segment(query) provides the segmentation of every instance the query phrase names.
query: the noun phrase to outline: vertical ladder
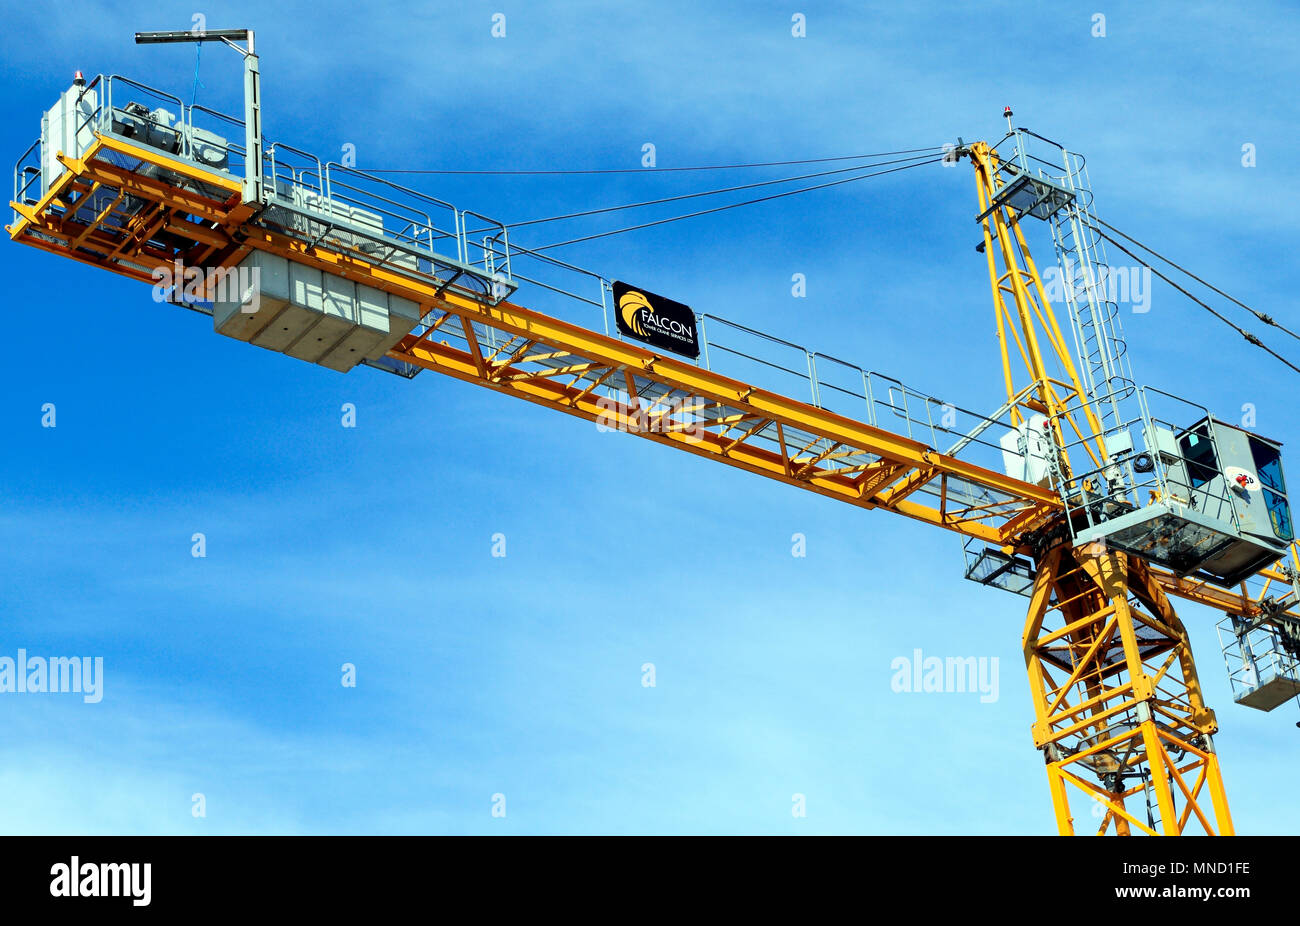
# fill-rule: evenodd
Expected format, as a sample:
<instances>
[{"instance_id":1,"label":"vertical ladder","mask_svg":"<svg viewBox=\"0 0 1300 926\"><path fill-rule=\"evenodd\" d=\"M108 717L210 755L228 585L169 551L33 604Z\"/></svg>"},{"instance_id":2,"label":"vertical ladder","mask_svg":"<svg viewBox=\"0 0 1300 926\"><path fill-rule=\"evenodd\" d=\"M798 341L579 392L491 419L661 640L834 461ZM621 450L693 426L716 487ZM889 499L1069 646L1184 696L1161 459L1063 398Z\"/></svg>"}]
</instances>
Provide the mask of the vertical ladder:
<instances>
[{"instance_id":1,"label":"vertical ladder","mask_svg":"<svg viewBox=\"0 0 1300 926\"><path fill-rule=\"evenodd\" d=\"M1083 156L1062 149L1064 173L1057 181L1074 194L1074 199L1052 217L1052 232L1063 283L1063 296L1069 310L1080 365L1079 370L1104 432L1109 433L1128 421L1122 410L1124 401L1136 392L1121 322L1114 271L1107 262L1099 226L1092 208L1094 195L1091 189Z\"/></svg>"}]
</instances>

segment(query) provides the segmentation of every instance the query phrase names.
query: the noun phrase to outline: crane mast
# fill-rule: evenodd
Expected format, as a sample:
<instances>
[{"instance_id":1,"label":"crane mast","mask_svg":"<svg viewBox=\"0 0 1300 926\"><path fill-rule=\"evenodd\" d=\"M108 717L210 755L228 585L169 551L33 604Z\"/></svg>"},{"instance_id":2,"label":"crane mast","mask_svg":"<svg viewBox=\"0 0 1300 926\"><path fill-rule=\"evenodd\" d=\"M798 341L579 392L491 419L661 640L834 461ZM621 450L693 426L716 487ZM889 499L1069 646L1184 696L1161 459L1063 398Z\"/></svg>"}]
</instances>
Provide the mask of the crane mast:
<instances>
[{"instance_id":1,"label":"crane mast","mask_svg":"<svg viewBox=\"0 0 1300 926\"><path fill-rule=\"evenodd\" d=\"M1032 741L1043 756L1059 833L1074 834L1080 806L1100 807L1098 833L1233 833L1214 742L1216 716L1204 703L1188 636L1170 600L1179 597L1220 610L1245 631L1298 626L1296 561L1279 462L1274 493L1252 508L1205 463L1206 443L1224 462L1238 443L1252 452L1260 478L1269 481L1275 445L1235 434L1209 414L1192 427L1170 426L1132 377L1081 157L1020 128L998 143L959 146L974 168L982 250L991 286L1006 403L991 415L967 413L963 424L935 416L953 406L879 374L703 313L679 317L701 356L655 344L642 325L658 298L627 287L511 242L509 226L344 165L326 164L283 143L261 150L261 95L248 32L249 118L243 149L200 124L211 113L121 77L79 80L47 115L41 139L18 161L11 239L146 283L181 268L201 270L200 299L189 301L222 335L344 372L363 364L411 379L423 371L440 373L855 506L890 511L962 536L972 562L966 577L1028 599L1022 644L1033 701ZM725 342L734 336L798 352L798 361L781 365L798 389L774 389L719 371L720 360L749 355ZM1027 217L1049 223L1061 270L1071 339L1059 323L1022 225ZM511 301L524 282L599 310L605 330ZM151 110L135 101L147 90L179 111ZM582 282L586 296L567 291L544 273Z\"/></svg>"},{"instance_id":2,"label":"crane mast","mask_svg":"<svg viewBox=\"0 0 1300 926\"><path fill-rule=\"evenodd\" d=\"M1181 834L1192 825L1209 834L1231 835L1233 827L1212 737L1217 730L1215 713L1204 705L1187 632L1145 560L1098 542L1074 544L1064 513L1031 541L1035 571L1022 643L1034 706L1033 742L1043 754L1059 833L1074 835L1079 797L1087 809L1100 808L1098 834ZM1063 176L1049 179L1030 171L1023 130L1012 130L1015 160L1003 161L991 146L979 142L968 149L976 176L984 250L988 263L1007 395L1020 394L1023 385L1014 374L1015 359L1021 360L1035 401L1024 403L1047 433L1046 479L1055 485L1070 487L1074 470L1097 471L1110 462L1105 436L1125 421L1119 405L1136 391L1130 374L1117 372L1126 354L1114 304L1097 286L1105 277L1087 237L1093 227L1069 153L1062 150ZM1078 353L1072 354L1054 314L1042 278L1032 258L1020 223L1031 215L1051 222L1062 269L1075 259L1087 270L1079 276L1066 269L1067 302Z\"/></svg>"}]
</instances>

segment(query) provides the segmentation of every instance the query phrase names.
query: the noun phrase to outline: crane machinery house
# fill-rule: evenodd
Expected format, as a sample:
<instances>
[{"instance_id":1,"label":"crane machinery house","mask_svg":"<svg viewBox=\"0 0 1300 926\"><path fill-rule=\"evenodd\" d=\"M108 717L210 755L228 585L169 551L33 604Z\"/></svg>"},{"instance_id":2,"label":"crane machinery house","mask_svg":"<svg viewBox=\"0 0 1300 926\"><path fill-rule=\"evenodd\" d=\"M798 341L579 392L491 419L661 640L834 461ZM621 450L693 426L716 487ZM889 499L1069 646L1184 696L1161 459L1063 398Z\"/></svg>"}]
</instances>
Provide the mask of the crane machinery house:
<instances>
[{"instance_id":1,"label":"crane machinery house","mask_svg":"<svg viewBox=\"0 0 1300 926\"><path fill-rule=\"evenodd\" d=\"M42 119L39 166L27 165L18 171L18 201L28 205L67 198L75 202L62 220L87 224L89 233L72 241L74 255L100 255L94 244L106 234L131 233L146 254L170 253L183 266L218 264L237 271L235 279L254 281L255 288L209 300L215 332L344 373L363 362L383 366L386 353L417 324L421 314L417 302L349 278L345 263L326 268L247 246L233 249L205 228L215 216L212 210L229 206L242 181L230 168L244 161L244 148L197 122L240 127L237 121L120 76L96 77L88 86L80 75ZM241 210L267 233L293 240L304 253L321 244L400 274L432 276L450 267L449 287L464 287L469 280L498 295L506 292L503 279L436 253L437 230L432 217L359 188L360 174L339 165L327 165L286 145L271 147L269 169L256 210ZM150 264L118 254L116 267L131 276L152 271ZM104 179L84 184L68 170L92 162ZM167 187L173 191L164 205L150 201L149 195ZM196 249L184 236L200 238Z\"/></svg>"}]
</instances>

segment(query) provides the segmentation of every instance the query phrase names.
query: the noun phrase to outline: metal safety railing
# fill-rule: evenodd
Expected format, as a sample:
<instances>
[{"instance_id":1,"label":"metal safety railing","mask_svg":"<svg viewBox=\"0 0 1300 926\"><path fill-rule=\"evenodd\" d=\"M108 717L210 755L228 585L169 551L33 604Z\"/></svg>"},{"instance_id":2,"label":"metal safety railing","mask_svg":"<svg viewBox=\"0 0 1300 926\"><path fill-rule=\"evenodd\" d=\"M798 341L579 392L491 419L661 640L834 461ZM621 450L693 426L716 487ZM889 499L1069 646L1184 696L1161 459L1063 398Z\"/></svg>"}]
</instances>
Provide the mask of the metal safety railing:
<instances>
[{"instance_id":1,"label":"metal safety railing","mask_svg":"<svg viewBox=\"0 0 1300 926\"><path fill-rule=\"evenodd\" d=\"M38 138L16 161L13 171L13 202L26 205L34 205L39 201L41 194L41 183L43 174L42 155L42 140ZM19 215L15 210L13 219L18 220Z\"/></svg>"},{"instance_id":2,"label":"metal safety railing","mask_svg":"<svg viewBox=\"0 0 1300 926\"><path fill-rule=\"evenodd\" d=\"M287 144L268 140L262 156L270 197L281 208L300 213L309 224L318 219L354 231L359 238L374 236L377 251L399 265L427 270L454 260L465 278L481 275L486 284L467 288L467 292L495 303L513 291L507 226L498 221L339 162L324 163L316 156ZM202 105L186 105L179 96L120 75L98 75L81 88L73 101L74 124L59 152L70 157L82 156L97 135L114 135L141 145L160 147L170 156L192 162L219 175L241 176L249 155L234 138L243 138L244 120ZM53 181L53 151L43 150L54 141L39 138L19 158L13 169L14 202L35 205ZM480 241L467 234L470 225L490 228L491 238ZM507 256L503 264L492 250L494 241L503 243Z\"/></svg>"},{"instance_id":3,"label":"metal safety railing","mask_svg":"<svg viewBox=\"0 0 1300 926\"><path fill-rule=\"evenodd\" d=\"M1111 425L1102 435L1110 456L1098 461L1091 437L1067 441L1062 447L1060 492L1074 535L1155 501L1174 502L1225 524L1234 532L1241 530L1240 519L1226 481L1212 478L1218 474L1217 464L1211 467L1184 452L1179 442L1195 426L1198 437L1208 443L1207 459L1221 459L1216 422L1208 408L1146 385L1136 389L1136 415Z\"/></svg>"},{"instance_id":4,"label":"metal safety railing","mask_svg":"<svg viewBox=\"0 0 1300 926\"><path fill-rule=\"evenodd\" d=\"M1253 621L1234 615L1226 615L1216 626L1234 700L1267 711L1300 692L1300 658L1287 649L1280 628L1266 623Z\"/></svg>"}]
</instances>

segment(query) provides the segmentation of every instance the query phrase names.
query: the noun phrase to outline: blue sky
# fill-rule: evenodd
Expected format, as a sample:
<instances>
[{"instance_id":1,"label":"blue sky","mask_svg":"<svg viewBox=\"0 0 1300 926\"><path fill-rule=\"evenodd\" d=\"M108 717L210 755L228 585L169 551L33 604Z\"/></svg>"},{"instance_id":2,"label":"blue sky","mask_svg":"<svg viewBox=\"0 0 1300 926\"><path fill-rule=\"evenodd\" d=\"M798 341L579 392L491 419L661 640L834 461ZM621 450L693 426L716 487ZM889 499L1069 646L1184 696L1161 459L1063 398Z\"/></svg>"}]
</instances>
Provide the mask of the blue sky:
<instances>
[{"instance_id":1,"label":"blue sky","mask_svg":"<svg viewBox=\"0 0 1300 926\"><path fill-rule=\"evenodd\" d=\"M0 246L10 347L0 379L0 652L104 657L103 702L62 695L0 695L0 831L27 833L1048 833L1054 828L1018 646L1024 601L964 581L959 540L916 523L850 508L428 373L410 382L362 368L344 376L215 336L204 317L153 302L143 285L11 244ZM331 156L353 143L361 168L635 168L648 141L663 167L834 156L1001 137L1005 104L1023 124L1088 154L1099 213L1261 309L1296 322L1295 11L1280 3L1229 13L1210 3L1106 3L1106 37L1091 36L1094 4L661 3L648 7L490 1L370 9L358 4L79 4L76 18L17 3L5 15L22 39L0 52L5 91L2 145L16 160L74 71L120 73L192 98L195 50L132 45L134 30L244 26L258 30L266 136ZM969 408L999 404L999 372L971 171L931 167L565 249L564 258L893 376ZM1124 317L1137 379L1206 403L1228 418L1254 403L1261 432L1289 443L1298 435L1292 374L1160 287L1148 313ZM1300 832L1300 808L1286 792L1300 719L1292 704L1267 715L1231 704L1210 612L1185 604L1239 831ZM510 222L726 184L732 174L419 178L420 190ZM890 662L915 651L1000 660L1000 696L893 693ZM200 58L198 102L235 112L241 74L234 54L209 45ZM535 244L629 223L608 216L519 238ZM672 487L651 502L622 490L630 481ZM357 428L339 427L343 402L357 406ZM40 427L42 404L56 403L57 428ZM793 12L806 14L807 38L790 37ZM807 276L808 298L791 298L793 273ZM192 533L207 535L207 557L190 556ZM506 38L490 36L492 13L506 13ZM343 662L357 666L357 687L339 684ZM507 557L491 557L492 534L506 534ZM807 536L807 557L791 557L792 534ZM792 794L806 795L807 818L791 816ZM655 663L657 687L641 687L643 663ZM207 817L191 816L192 794L206 796ZM1255 145L1258 166L1241 166L1242 144ZM490 815L496 793L506 795L506 817Z\"/></svg>"}]
</instances>

